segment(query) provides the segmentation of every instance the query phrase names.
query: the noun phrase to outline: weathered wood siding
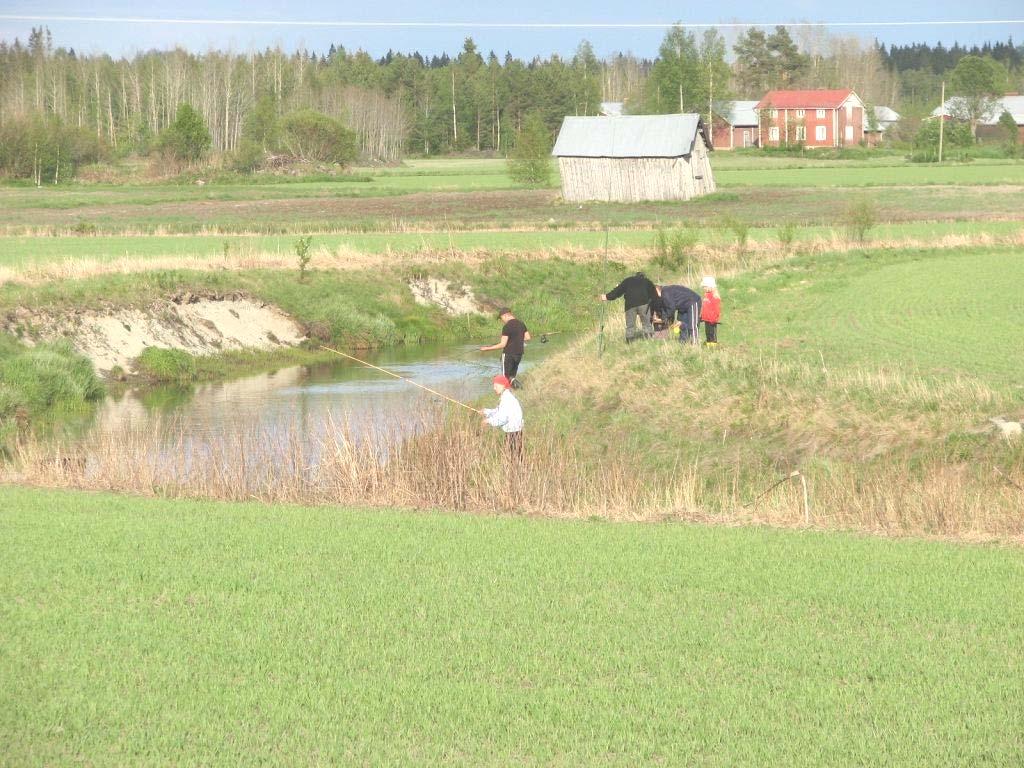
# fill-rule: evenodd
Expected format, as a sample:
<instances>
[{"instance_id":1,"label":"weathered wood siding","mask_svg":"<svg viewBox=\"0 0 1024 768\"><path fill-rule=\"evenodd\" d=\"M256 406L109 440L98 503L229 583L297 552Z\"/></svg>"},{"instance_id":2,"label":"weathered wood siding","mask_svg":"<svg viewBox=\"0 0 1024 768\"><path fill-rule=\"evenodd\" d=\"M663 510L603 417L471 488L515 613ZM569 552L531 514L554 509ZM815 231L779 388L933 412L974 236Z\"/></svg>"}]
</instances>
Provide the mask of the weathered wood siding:
<instances>
[{"instance_id":1,"label":"weathered wood siding","mask_svg":"<svg viewBox=\"0 0 1024 768\"><path fill-rule=\"evenodd\" d=\"M707 150L702 141L698 141L691 156L674 158L611 158L559 157L563 199L573 202L594 201L627 202L675 200L686 200L715 191L715 185Z\"/></svg>"}]
</instances>

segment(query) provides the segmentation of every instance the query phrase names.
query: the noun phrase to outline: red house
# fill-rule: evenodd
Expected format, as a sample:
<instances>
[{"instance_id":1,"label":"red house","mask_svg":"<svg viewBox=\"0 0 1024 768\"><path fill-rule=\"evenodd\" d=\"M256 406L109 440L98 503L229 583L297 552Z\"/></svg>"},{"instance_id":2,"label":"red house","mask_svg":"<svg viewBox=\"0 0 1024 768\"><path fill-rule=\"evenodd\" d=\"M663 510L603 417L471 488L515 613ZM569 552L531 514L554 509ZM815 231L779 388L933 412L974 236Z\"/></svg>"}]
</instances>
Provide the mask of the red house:
<instances>
[{"instance_id":1,"label":"red house","mask_svg":"<svg viewBox=\"0 0 1024 768\"><path fill-rule=\"evenodd\" d=\"M711 130L714 148L719 151L758 146L757 137L758 117L755 111L758 101L717 101L713 103Z\"/></svg>"},{"instance_id":2,"label":"red house","mask_svg":"<svg viewBox=\"0 0 1024 768\"><path fill-rule=\"evenodd\" d=\"M801 144L807 148L854 146L864 140L864 104L852 89L836 90L776 90L768 92L755 107L759 117L758 134L760 146L789 146Z\"/></svg>"}]
</instances>

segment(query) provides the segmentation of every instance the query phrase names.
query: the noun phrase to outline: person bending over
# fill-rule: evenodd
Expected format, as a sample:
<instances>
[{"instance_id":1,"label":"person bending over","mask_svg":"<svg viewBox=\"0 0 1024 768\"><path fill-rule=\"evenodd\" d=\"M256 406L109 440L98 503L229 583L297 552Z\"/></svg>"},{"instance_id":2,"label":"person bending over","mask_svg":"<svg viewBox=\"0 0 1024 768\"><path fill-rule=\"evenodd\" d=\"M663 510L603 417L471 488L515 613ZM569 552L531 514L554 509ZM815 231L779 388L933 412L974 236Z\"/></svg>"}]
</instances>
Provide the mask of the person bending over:
<instances>
[{"instance_id":1,"label":"person bending over","mask_svg":"<svg viewBox=\"0 0 1024 768\"><path fill-rule=\"evenodd\" d=\"M657 288L658 293L665 305L668 315L676 317L680 325L679 341L683 344L696 344L698 325L701 313L701 299L698 294L685 286L673 285L664 285Z\"/></svg>"}]
</instances>

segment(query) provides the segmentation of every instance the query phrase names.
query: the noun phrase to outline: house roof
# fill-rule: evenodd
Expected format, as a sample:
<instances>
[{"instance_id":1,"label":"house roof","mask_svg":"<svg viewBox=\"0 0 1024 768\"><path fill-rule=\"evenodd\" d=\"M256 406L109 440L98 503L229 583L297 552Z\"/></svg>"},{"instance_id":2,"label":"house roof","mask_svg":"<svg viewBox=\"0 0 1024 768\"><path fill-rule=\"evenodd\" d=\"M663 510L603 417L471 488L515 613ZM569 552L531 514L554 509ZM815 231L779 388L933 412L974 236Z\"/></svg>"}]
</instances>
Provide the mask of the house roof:
<instances>
[{"instance_id":1,"label":"house roof","mask_svg":"<svg viewBox=\"0 0 1024 768\"><path fill-rule=\"evenodd\" d=\"M776 108L839 108L854 92L850 89L840 89L838 90L777 90L769 91L758 103L755 109Z\"/></svg>"},{"instance_id":2,"label":"house roof","mask_svg":"<svg viewBox=\"0 0 1024 768\"><path fill-rule=\"evenodd\" d=\"M757 126L759 122L755 111L758 101L717 101L713 103L713 111L732 126Z\"/></svg>"},{"instance_id":3,"label":"house roof","mask_svg":"<svg viewBox=\"0 0 1024 768\"><path fill-rule=\"evenodd\" d=\"M880 132L884 132L888 125L900 121L900 115L889 107L885 106L874 106L873 109L876 123ZM865 131L869 130L869 122L866 110L863 117L863 127Z\"/></svg>"},{"instance_id":4,"label":"house roof","mask_svg":"<svg viewBox=\"0 0 1024 768\"><path fill-rule=\"evenodd\" d=\"M689 155L693 150L698 132L709 149L711 149L700 114L682 114L605 117L565 117L552 153L553 156L630 158L647 157L679 157Z\"/></svg>"},{"instance_id":5,"label":"house roof","mask_svg":"<svg viewBox=\"0 0 1024 768\"><path fill-rule=\"evenodd\" d=\"M996 101L995 109L978 123L984 125L996 125L1004 111L1010 113L1018 125L1024 125L1024 96L1018 95L1004 96ZM961 97L954 96L946 100L944 104L932 111L931 115L936 117L940 115L947 116L958 113L961 109L963 101Z\"/></svg>"}]
</instances>

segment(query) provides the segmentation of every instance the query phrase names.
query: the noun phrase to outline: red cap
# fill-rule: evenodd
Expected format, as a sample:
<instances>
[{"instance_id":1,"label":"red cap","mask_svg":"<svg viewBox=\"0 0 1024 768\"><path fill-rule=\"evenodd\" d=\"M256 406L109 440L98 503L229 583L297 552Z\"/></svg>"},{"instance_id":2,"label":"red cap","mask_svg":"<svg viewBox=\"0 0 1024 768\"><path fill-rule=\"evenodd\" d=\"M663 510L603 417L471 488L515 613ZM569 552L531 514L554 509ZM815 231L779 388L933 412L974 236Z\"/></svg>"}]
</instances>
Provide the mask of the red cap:
<instances>
[{"instance_id":1,"label":"red cap","mask_svg":"<svg viewBox=\"0 0 1024 768\"><path fill-rule=\"evenodd\" d=\"M511 389L511 382L506 376L502 375L498 375L493 378L492 382L495 384L499 384L506 389Z\"/></svg>"}]
</instances>

